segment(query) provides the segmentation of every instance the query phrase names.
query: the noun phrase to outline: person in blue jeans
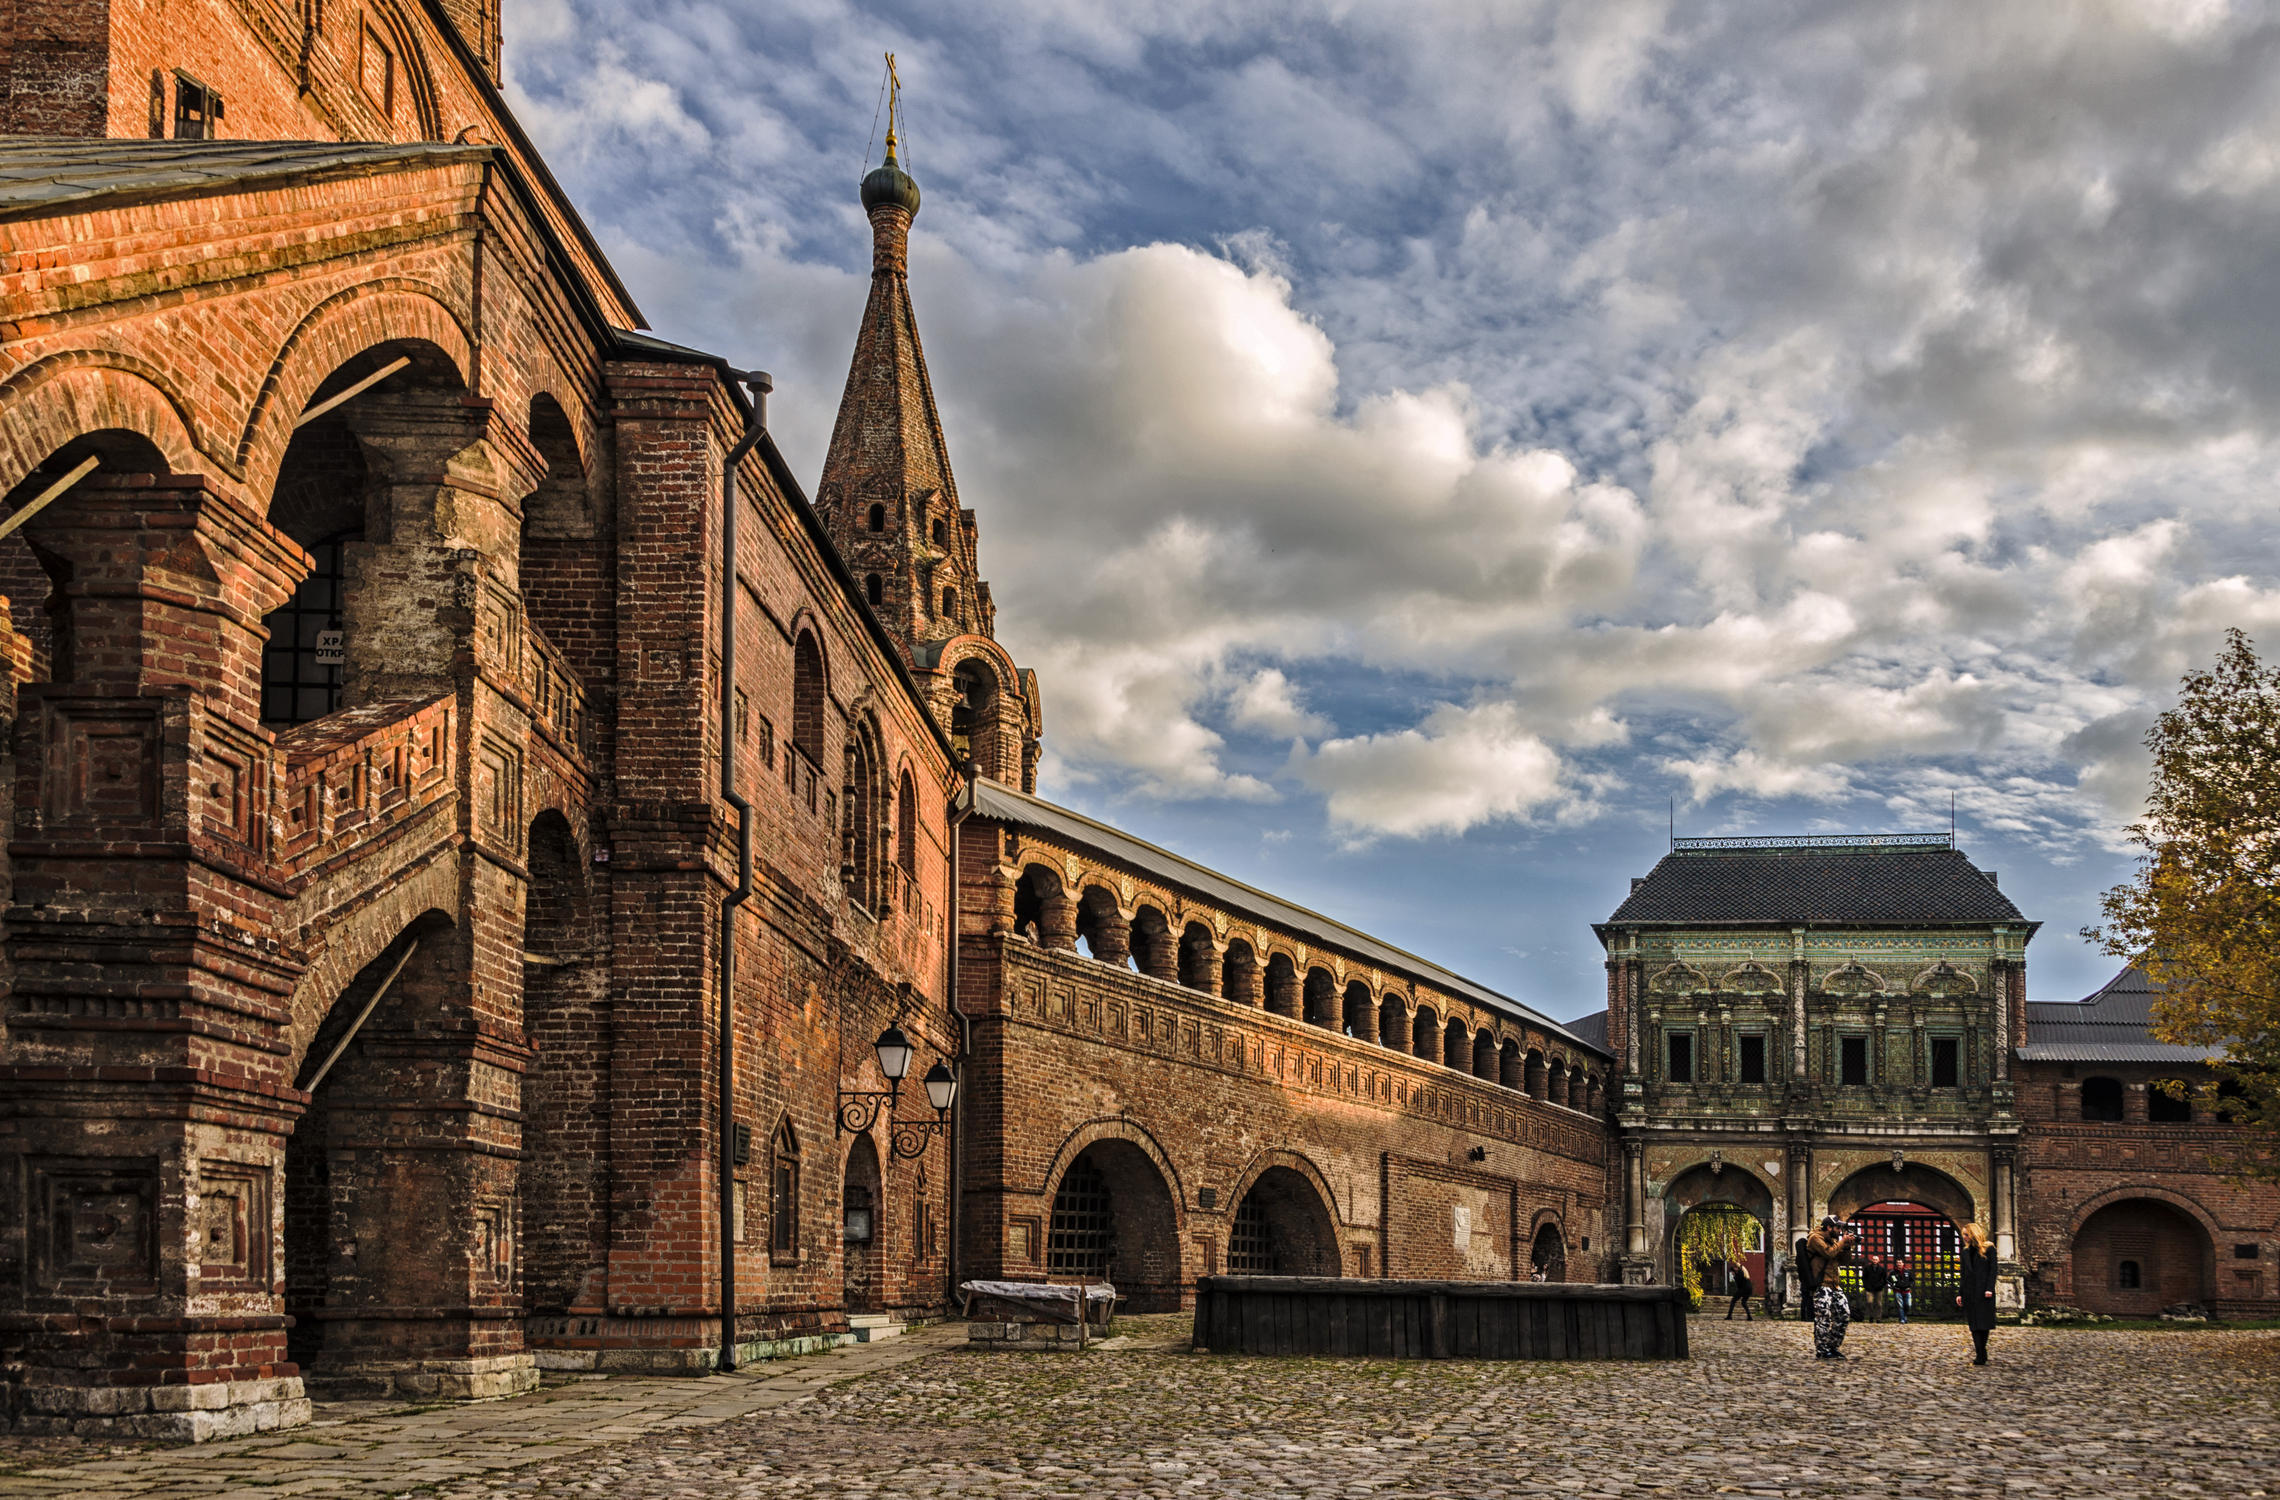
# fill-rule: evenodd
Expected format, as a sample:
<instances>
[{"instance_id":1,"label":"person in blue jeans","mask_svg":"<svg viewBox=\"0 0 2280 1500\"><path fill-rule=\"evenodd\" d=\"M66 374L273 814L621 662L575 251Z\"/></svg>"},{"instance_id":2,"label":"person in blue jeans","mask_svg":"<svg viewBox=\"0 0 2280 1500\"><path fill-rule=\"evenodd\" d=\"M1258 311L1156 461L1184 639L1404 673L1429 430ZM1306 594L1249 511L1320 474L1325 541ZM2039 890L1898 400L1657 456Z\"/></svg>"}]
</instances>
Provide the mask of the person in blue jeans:
<instances>
[{"instance_id":1,"label":"person in blue jeans","mask_svg":"<svg viewBox=\"0 0 2280 1500\"><path fill-rule=\"evenodd\" d=\"M1890 1273L1889 1291L1892 1304L1896 1310L1899 1324L1908 1323L1912 1299L1913 1281L1912 1266L1908 1260L1902 1258L1895 1261Z\"/></svg>"}]
</instances>

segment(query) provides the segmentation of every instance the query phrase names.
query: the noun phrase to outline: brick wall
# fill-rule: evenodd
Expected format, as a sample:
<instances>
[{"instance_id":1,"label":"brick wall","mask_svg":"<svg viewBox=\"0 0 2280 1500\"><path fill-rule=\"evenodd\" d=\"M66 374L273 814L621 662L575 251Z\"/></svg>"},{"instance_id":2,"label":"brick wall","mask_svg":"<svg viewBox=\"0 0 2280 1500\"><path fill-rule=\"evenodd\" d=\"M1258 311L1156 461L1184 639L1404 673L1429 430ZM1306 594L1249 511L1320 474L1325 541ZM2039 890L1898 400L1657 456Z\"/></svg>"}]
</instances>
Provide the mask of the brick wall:
<instances>
[{"instance_id":1,"label":"brick wall","mask_svg":"<svg viewBox=\"0 0 2280 1500\"><path fill-rule=\"evenodd\" d=\"M2157 1080L2182 1075L2198 1087L2207 1081L2200 1069L2082 1062L2020 1064L2017 1107L2024 1123L2021 1152L2021 1257L2029 1276L2030 1297L2125 1316L2148 1316L2176 1303L2198 1303L2235 1316L2271 1316L2280 1311L2280 1185L2240 1175L2239 1133L2211 1117L2204 1102L2193 1101L2190 1121L2151 1120ZM2123 1120L2084 1120L2083 1087L2095 1080L2120 1085ZM2123 1285L2123 1260L2135 1261L2138 1287Z\"/></svg>"}]
</instances>

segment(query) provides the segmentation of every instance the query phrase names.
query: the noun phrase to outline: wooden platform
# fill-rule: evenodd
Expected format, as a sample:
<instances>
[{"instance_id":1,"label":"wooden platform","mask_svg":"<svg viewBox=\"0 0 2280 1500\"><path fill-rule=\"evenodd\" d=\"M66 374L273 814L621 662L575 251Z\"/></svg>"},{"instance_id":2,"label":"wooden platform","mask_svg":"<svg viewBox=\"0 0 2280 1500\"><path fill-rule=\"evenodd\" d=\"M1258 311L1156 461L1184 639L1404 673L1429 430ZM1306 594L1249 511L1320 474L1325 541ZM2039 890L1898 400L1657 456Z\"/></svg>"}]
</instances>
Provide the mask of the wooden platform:
<instances>
[{"instance_id":1,"label":"wooden platform","mask_svg":"<svg viewBox=\"0 0 2280 1500\"><path fill-rule=\"evenodd\" d=\"M1688 1358L1685 1294L1681 1288L1547 1283L1412 1281L1322 1277L1220 1276L1199 1279L1194 1347L1229 1354L1514 1360L1639 1360Z\"/></svg>"}]
</instances>

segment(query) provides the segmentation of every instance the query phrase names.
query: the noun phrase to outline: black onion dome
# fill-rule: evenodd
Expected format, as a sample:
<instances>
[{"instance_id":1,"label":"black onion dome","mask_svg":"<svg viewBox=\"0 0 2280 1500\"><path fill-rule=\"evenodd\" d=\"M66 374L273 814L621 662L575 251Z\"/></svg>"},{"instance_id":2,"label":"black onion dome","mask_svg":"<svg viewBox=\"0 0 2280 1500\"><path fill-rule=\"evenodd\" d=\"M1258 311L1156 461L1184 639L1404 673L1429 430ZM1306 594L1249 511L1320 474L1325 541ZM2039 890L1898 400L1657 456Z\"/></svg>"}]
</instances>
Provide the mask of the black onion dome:
<instances>
[{"instance_id":1,"label":"black onion dome","mask_svg":"<svg viewBox=\"0 0 2280 1500\"><path fill-rule=\"evenodd\" d=\"M888 204L898 205L914 218L920 206L921 193L916 180L903 170L896 160L893 141L890 136L885 162L864 177L861 186L861 201L867 212Z\"/></svg>"}]
</instances>

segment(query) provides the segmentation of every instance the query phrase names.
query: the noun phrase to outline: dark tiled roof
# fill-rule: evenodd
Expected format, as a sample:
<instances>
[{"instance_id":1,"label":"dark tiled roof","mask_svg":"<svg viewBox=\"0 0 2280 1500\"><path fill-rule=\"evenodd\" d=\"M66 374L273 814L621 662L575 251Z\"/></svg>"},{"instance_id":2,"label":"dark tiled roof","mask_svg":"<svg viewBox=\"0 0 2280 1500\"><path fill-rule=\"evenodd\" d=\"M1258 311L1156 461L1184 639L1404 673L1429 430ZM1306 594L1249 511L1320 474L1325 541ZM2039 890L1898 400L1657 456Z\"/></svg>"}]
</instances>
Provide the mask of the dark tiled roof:
<instances>
[{"instance_id":1,"label":"dark tiled roof","mask_svg":"<svg viewBox=\"0 0 2280 1500\"><path fill-rule=\"evenodd\" d=\"M270 182L373 173L426 163L481 158L494 149L486 146L427 143L293 142L235 140L197 141L0 136L0 219L24 218L241 189Z\"/></svg>"},{"instance_id":2,"label":"dark tiled roof","mask_svg":"<svg viewBox=\"0 0 2280 1500\"><path fill-rule=\"evenodd\" d=\"M1604 1043L1592 1043L1534 1009L1346 925L1249 886L1112 827L989 779L972 782L973 811L979 816L1039 830L1079 847L1086 847L1223 906L1478 1003L1605 1052Z\"/></svg>"},{"instance_id":3,"label":"dark tiled roof","mask_svg":"<svg viewBox=\"0 0 2280 1500\"><path fill-rule=\"evenodd\" d=\"M1663 857L1614 912L1609 922L1696 924L1840 923L1879 924L2021 923L2024 916L1964 854L1948 847L1861 847L1677 850Z\"/></svg>"},{"instance_id":4,"label":"dark tiled roof","mask_svg":"<svg viewBox=\"0 0 2280 1500\"><path fill-rule=\"evenodd\" d=\"M1602 1052L1608 1051L1607 1035L1608 1011L1603 1010L1566 1022L1569 1033Z\"/></svg>"},{"instance_id":5,"label":"dark tiled roof","mask_svg":"<svg viewBox=\"0 0 2280 1500\"><path fill-rule=\"evenodd\" d=\"M2150 1034L2150 1005L2159 992L2145 972L2133 965L2122 970L2091 996L2079 1002L2029 1002L2026 1008L2028 1039L2017 1055L2024 1061L2203 1062L2222 1055L2222 1050L2162 1043Z\"/></svg>"}]
</instances>

